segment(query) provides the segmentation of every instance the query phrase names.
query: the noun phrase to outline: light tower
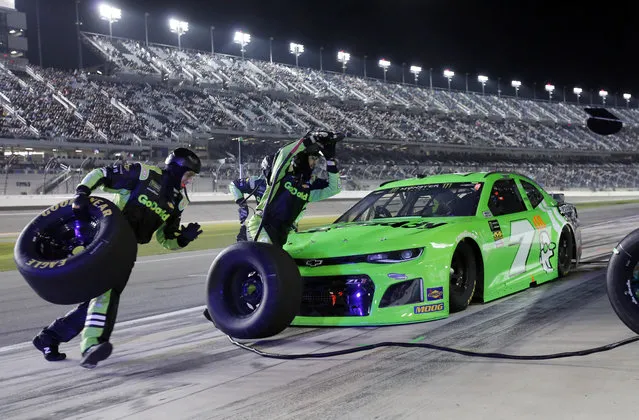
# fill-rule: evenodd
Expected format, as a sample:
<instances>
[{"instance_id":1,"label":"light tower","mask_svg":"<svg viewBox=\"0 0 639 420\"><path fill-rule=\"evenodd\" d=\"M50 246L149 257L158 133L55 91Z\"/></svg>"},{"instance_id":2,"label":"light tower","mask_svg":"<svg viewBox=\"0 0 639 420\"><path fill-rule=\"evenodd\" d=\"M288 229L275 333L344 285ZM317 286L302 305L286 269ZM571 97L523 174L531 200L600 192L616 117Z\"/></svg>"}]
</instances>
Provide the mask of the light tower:
<instances>
[{"instance_id":1,"label":"light tower","mask_svg":"<svg viewBox=\"0 0 639 420\"><path fill-rule=\"evenodd\" d=\"M516 97L518 98L518 93L519 89L521 86L521 81L516 80L512 80L511 82L511 86L515 88Z\"/></svg>"},{"instance_id":2,"label":"light tower","mask_svg":"<svg viewBox=\"0 0 639 420\"><path fill-rule=\"evenodd\" d=\"M251 41L251 35L247 33L240 31L236 31L234 35L234 40L233 42L239 45L240 45L241 56L243 60L244 58L245 48Z\"/></svg>"},{"instance_id":3,"label":"light tower","mask_svg":"<svg viewBox=\"0 0 639 420\"><path fill-rule=\"evenodd\" d=\"M549 102L553 101L552 100L552 95L555 89L555 86L549 83L548 82L545 86L545 90L548 92L549 98Z\"/></svg>"},{"instance_id":4,"label":"light tower","mask_svg":"<svg viewBox=\"0 0 639 420\"><path fill-rule=\"evenodd\" d=\"M578 87L574 87L573 89L573 93L577 96L577 103L579 106L580 102L580 97L583 91L582 88Z\"/></svg>"},{"instance_id":5,"label":"light tower","mask_svg":"<svg viewBox=\"0 0 639 420\"><path fill-rule=\"evenodd\" d=\"M444 77L447 79L448 83L448 89L450 92L451 88L451 80L454 76L455 75L454 71L448 70L450 69L445 69L443 73Z\"/></svg>"},{"instance_id":6,"label":"light tower","mask_svg":"<svg viewBox=\"0 0 639 420\"><path fill-rule=\"evenodd\" d=\"M189 30L189 26L188 22L178 20L171 18L169 22L170 31L177 34L178 40L178 49L181 49L181 36L185 34Z\"/></svg>"},{"instance_id":7,"label":"light tower","mask_svg":"<svg viewBox=\"0 0 639 420\"><path fill-rule=\"evenodd\" d=\"M411 66L410 68L410 72L415 75L414 76L415 80L415 84L417 84L419 76L422 70L422 68L418 66Z\"/></svg>"},{"instance_id":8,"label":"light tower","mask_svg":"<svg viewBox=\"0 0 639 420\"><path fill-rule=\"evenodd\" d=\"M607 95L608 97L608 93L607 91L602 89L602 90L599 91L599 95L602 99L602 104L605 105L606 99Z\"/></svg>"},{"instance_id":9,"label":"light tower","mask_svg":"<svg viewBox=\"0 0 639 420\"><path fill-rule=\"evenodd\" d=\"M304 47L302 44L298 44L291 41L289 50L291 54L295 55L295 61L297 67L298 65L298 58L304 51Z\"/></svg>"},{"instance_id":10,"label":"light tower","mask_svg":"<svg viewBox=\"0 0 639 420\"><path fill-rule=\"evenodd\" d=\"M112 24L120 20L121 18L121 9L116 8L111 6L107 4L101 4L99 7L99 11L100 19L108 21L109 25L109 35L112 39Z\"/></svg>"},{"instance_id":11,"label":"light tower","mask_svg":"<svg viewBox=\"0 0 639 420\"><path fill-rule=\"evenodd\" d=\"M338 62L342 63L342 70L344 74L348 63L350 59L350 54L346 52L342 51L338 51L337 56L337 58Z\"/></svg>"},{"instance_id":12,"label":"light tower","mask_svg":"<svg viewBox=\"0 0 639 420\"><path fill-rule=\"evenodd\" d=\"M382 58L383 59L380 59L378 63L379 67L383 69L384 76L384 80L386 83L386 79L387 71L391 64L391 62Z\"/></svg>"},{"instance_id":13,"label":"light tower","mask_svg":"<svg viewBox=\"0 0 639 420\"><path fill-rule=\"evenodd\" d=\"M624 92L623 97L626 101L626 106L629 107L629 103L631 98L631 94L629 93L625 93Z\"/></svg>"},{"instance_id":14,"label":"light tower","mask_svg":"<svg viewBox=\"0 0 639 420\"><path fill-rule=\"evenodd\" d=\"M482 95L485 95L485 85L488 80L488 77L484 75L478 75L478 81L481 83L482 87Z\"/></svg>"}]
</instances>

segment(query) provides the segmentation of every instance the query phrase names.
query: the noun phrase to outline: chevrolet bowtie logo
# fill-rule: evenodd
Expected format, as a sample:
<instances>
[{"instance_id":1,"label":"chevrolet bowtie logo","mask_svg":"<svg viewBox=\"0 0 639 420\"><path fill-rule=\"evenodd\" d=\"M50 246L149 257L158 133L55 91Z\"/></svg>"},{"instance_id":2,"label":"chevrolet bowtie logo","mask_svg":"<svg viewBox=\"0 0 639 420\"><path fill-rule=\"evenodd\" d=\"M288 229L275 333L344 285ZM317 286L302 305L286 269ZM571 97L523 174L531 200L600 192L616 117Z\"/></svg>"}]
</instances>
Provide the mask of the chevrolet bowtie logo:
<instances>
[{"instance_id":1,"label":"chevrolet bowtie logo","mask_svg":"<svg viewBox=\"0 0 639 420\"><path fill-rule=\"evenodd\" d=\"M307 260L305 264L310 267L315 267L320 266L323 262L323 260L314 259L312 260Z\"/></svg>"}]
</instances>

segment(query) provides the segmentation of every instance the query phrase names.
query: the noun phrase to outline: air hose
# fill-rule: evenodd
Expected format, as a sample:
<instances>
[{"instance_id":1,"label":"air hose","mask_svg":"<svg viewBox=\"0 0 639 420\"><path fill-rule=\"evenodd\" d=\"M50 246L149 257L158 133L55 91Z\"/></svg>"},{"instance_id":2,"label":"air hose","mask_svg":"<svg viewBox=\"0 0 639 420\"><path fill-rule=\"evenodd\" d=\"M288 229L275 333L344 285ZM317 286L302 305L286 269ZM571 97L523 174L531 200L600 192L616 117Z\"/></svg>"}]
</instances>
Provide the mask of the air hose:
<instances>
[{"instance_id":1,"label":"air hose","mask_svg":"<svg viewBox=\"0 0 639 420\"><path fill-rule=\"evenodd\" d=\"M260 356L268 358L287 360L325 358L338 356L371 350L384 347L422 348L427 349L457 354L465 356L498 359L521 360L547 360L581 356L585 356L611 350L634 342L639 341L639 335L632 337L613 343L597 347L581 350L548 354L532 355L517 355L493 352L482 352L459 349L449 347L426 343L392 342L383 342L327 352L316 353L283 354L266 352L251 345L240 343L231 337L227 335L230 342L240 348L254 353Z\"/></svg>"}]
</instances>

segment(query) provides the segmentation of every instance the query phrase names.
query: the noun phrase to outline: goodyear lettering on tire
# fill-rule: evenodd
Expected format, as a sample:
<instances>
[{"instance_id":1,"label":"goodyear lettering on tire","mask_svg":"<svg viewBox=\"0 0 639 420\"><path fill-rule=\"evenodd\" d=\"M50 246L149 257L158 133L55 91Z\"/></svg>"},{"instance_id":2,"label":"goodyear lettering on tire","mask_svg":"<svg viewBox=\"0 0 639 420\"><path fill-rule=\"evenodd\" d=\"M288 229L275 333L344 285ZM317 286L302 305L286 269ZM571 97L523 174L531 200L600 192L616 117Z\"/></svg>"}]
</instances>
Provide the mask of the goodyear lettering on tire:
<instances>
[{"instance_id":1,"label":"goodyear lettering on tire","mask_svg":"<svg viewBox=\"0 0 639 420\"><path fill-rule=\"evenodd\" d=\"M61 267L65 265L67 260L66 259L54 261L41 261L33 259L31 259L25 264L28 266L39 269L49 269L54 268Z\"/></svg>"},{"instance_id":2,"label":"goodyear lettering on tire","mask_svg":"<svg viewBox=\"0 0 639 420\"><path fill-rule=\"evenodd\" d=\"M102 212L102 216L105 217L112 215L112 211L107 203L102 199L98 197L90 197L90 202ZM56 204L41 213L40 217L46 217L62 208L72 205L74 199L69 199Z\"/></svg>"}]
</instances>

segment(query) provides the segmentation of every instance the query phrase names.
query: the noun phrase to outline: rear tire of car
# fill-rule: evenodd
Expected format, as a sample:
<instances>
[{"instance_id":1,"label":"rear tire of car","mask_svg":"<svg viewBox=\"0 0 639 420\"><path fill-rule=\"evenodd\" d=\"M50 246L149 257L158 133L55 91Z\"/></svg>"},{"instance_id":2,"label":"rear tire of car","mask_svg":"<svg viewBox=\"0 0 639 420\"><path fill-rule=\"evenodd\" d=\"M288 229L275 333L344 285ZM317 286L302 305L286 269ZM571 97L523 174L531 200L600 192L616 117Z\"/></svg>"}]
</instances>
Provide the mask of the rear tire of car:
<instances>
[{"instance_id":1,"label":"rear tire of car","mask_svg":"<svg viewBox=\"0 0 639 420\"><path fill-rule=\"evenodd\" d=\"M450 271L449 294L449 309L451 313L461 311L467 308L474 295L477 281L477 268L475 255L471 246L465 242L460 242L457 247L451 260Z\"/></svg>"},{"instance_id":2,"label":"rear tire of car","mask_svg":"<svg viewBox=\"0 0 639 420\"><path fill-rule=\"evenodd\" d=\"M572 259L574 248L574 242L572 234L568 229L564 229L560 237L558 248L558 275L560 278L565 277L570 273L572 266Z\"/></svg>"},{"instance_id":3,"label":"rear tire of car","mask_svg":"<svg viewBox=\"0 0 639 420\"><path fill-rule=\"evenodd\" d=\"M295 261L282 249L272 244L249 241L234 244L222 251L213 262L208 274L207 287L207 306L212 321L216 327L229 336L241 339L253 339L270 337L279 333L288 327L300 310L303 286L301 277Z\"/></svg>"}]
</instances>

